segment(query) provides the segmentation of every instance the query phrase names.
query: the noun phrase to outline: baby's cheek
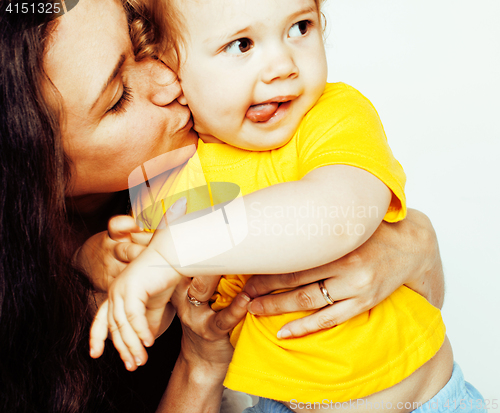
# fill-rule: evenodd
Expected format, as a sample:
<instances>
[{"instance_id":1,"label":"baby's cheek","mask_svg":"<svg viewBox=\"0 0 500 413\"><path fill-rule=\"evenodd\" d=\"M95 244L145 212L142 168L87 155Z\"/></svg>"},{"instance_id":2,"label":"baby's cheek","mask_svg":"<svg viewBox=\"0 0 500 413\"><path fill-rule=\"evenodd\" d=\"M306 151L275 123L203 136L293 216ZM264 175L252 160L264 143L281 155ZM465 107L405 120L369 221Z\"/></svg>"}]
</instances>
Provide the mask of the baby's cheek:
<instances>
[{"instance_id":1,"label":"baby's cheek","mask_svg":"<svg viewBox=\"0 0 500 413\"><path fill-rule=\"evenodd\" d=\"M200 123L195 120L194 123L193 129L198 133L207 133Z\"/></svg>"},{"instance_id":2,"label":"baby's cheek","mask_svg":"<svg viewBox=\"0 0 500 413\"><path fill-rule=\"evenodd\" d=\"M212 134L214 133L213 128L209 121L206 120L204 116L196 115L193 112L193 120L194 124L193 129L199 134Z\"/></svg>"},{"instance_id":3,"label":"baby's cheek","mask_svg":"<svg viewBox=\"0 0 500 413\"><path fill-rule=\"evenodd\" d=\"M217 104L216 99L208 99L200 94L193 103L192 105L189 105L192 115L194 124L194 128L198 133L209 134L216 134L218 125L220 124L223 118Z\"/></svg>"}]
</instances>

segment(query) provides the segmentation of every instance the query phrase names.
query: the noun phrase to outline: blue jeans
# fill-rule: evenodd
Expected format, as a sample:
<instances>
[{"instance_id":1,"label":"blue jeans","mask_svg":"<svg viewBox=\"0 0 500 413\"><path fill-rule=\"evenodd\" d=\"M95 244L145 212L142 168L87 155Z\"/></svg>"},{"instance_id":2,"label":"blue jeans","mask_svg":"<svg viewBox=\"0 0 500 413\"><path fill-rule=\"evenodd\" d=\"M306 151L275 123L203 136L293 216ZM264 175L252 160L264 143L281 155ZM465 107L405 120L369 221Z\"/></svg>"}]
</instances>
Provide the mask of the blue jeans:
<instances>
[{"instance_id":1,"label":"blue jeans","mask_svg":"<svg viewBox=\"0 0 500 413\"><path fill-rule=\"evenodd\" d=\"M415 410L414 413L444 413L448 412L465 413L480 413L487 412L485 405L484 399L477 389L476 389L469 383L464 380L464 376L458 364L454 363L452 375L448 383L431 399ZM245 409L242 413L288 413L292 411L281 403L270 399L260 398L258 404L252 407ZM391 409L398 407L391 405ZM384 407L389 408L389 406Z\"/></svg>"},{"instance_id":2,"label":"blue jeans","mask_svg":"<svg viewBox=\"0 0 500 413\"><path fill-rule=\"evenodd\" d=\"M447 384L430 400L414 411L416 413L439 413L443 412L474 413L487 412L484 399L477 389L469 383L465 381L461 370L457 363L454 363L452 376Z\"/></svg>"}]
</instances>

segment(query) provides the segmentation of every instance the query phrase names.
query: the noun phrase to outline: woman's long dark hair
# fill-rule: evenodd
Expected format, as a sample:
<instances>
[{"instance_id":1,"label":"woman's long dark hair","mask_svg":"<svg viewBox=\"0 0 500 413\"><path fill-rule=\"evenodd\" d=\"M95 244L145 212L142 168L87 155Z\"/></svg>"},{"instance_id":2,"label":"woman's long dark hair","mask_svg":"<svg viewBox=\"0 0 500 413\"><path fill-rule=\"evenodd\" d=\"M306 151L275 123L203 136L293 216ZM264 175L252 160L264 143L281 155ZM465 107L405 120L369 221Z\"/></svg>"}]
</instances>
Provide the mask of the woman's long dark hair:
<instances>
[{"instance_id":1,"label":"woman's long dark hair","mask_svg":"<svg viewBox=\"0 0 500 413\"><path fill-rule=\"evenodd\" d=\"M65 189L69 179L69 166L63 150L59 127L63 113L57 109L58 93L44 74L42 60L51 32L57 23L50 14L29 14L40 1L19 1L19 11L24 3L28 5L28 13L8 12L7 6L18 2L0 1L0 413L45 412L62 413L115 411L117 405L103 391L118 375L110 374L109 365L118 359L114 350L107 351L108 361L90 359L88 352L88 334L94 308L89 296L92 288L86 276L72 266L73 244L70 221L66 208ZM125 4L128 14L132 40L137 58L155 57L160 40L159 23L161 2L151 0L150 2Z\"/></svg>"},{"instance_id":2,"label":"woman's long dark hair","mask_svg":"<svg viewBox=\"0 0 500 413\"><path fill-rule=\"evenodd\" d=\"M22 412L69 412L98 411L94 408L99 401L100 382L95 363L88 357L88 330L91 319L88 301L90 286L86 278L72 267L68 220L66 214L64 193L66 181L65 160L59 130L59 114L50 109L41 88L49 84L43 73L42 59L51 25L57 24L57 20L50 22L50 14L23 14L6 11L9 2L1 0L0 17L0 316L0 411L5 413Z\"/></svg>"}]
</instances>

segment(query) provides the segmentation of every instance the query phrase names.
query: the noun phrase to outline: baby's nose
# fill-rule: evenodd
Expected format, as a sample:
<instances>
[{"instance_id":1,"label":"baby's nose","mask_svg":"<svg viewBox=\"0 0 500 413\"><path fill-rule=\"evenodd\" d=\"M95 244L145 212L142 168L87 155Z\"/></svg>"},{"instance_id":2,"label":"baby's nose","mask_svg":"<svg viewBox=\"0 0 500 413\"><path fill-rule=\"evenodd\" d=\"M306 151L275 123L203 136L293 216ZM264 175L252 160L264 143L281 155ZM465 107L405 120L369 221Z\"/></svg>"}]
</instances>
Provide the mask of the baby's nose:
<instances>
[{"instance_id":1,"label":"baby's nose","mask_svg":"<svg viewBox=\"0 0 500 413\"><path fill-rule=\"evenodd\" d=\"M265 83L270 83L276 80L281 80L298 77L299 73L299 70L294 61L293 54L284 47L277 47L268 53L268 61L262 73L262 81Z\"/></svg>"}]
</instances>

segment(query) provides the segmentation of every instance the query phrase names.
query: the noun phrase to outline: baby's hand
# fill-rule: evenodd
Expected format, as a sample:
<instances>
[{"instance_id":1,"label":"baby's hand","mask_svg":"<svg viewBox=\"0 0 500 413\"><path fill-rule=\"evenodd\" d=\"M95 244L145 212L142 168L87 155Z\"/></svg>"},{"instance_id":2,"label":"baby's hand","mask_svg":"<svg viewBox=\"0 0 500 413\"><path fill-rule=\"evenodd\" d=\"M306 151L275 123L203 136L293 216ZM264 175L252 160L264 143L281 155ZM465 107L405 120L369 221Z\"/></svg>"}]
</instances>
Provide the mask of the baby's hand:
<instances>
[{"instance_id":1,"label":"baby's hand","mask_svg":"<svg viewBox=\"0 0 500 413\"><path fill-rule=\"evenodd\" d=\"M101 307L96 316L90 332L90 351L91 357L96 358L100 356L104 349L104 343L109 329L113 342L128 370L135 370L136 366L144 364L147 359L147 354L144 348L152 345L156 335L161 329L165 313L165 308L176 286L182 277L157 251L151 247L145 249L115 280L109 288L108 298ZM166 220L170 223L186 213L185 197L173 205L166 214Z\"/></svg>"},{"instance_id":2,"label":"baby's hand","mask_svg":"<svg viewBox=\"0 0 500 413\"><path fill-rule=\"evenodd\" d=\"M107 292L109 287L114 280L126 267L135 258L145 249L145 246L137 243L140 236L147 236L136 224L134 219L129 216L116 216L111 218L108 224L108 231L104 231L96 234L87 240L84 244L75 254L75 264L79 267L87 274L95 289L100 292Z\"/></svg>"},{"instance_id":3,"label":"baby's hand","mask_svg":"<svg viewBox=\"0 0 500 413\"><path fill-rule=\"evenodd\" d=\"M101 355L104 349L104 342L109 331L115 347L118 351L128 370L133 370L147 361L147 355L144 346L149 347L154 343L156 333L160 331L166 305L182 276L176 271L155 251L151 248L147 248L138 258L131 263L119 277L114 281L109 290L107 299L98 311L90 332L90 356L96 358Z\"/></svg>"}]
</instances>

